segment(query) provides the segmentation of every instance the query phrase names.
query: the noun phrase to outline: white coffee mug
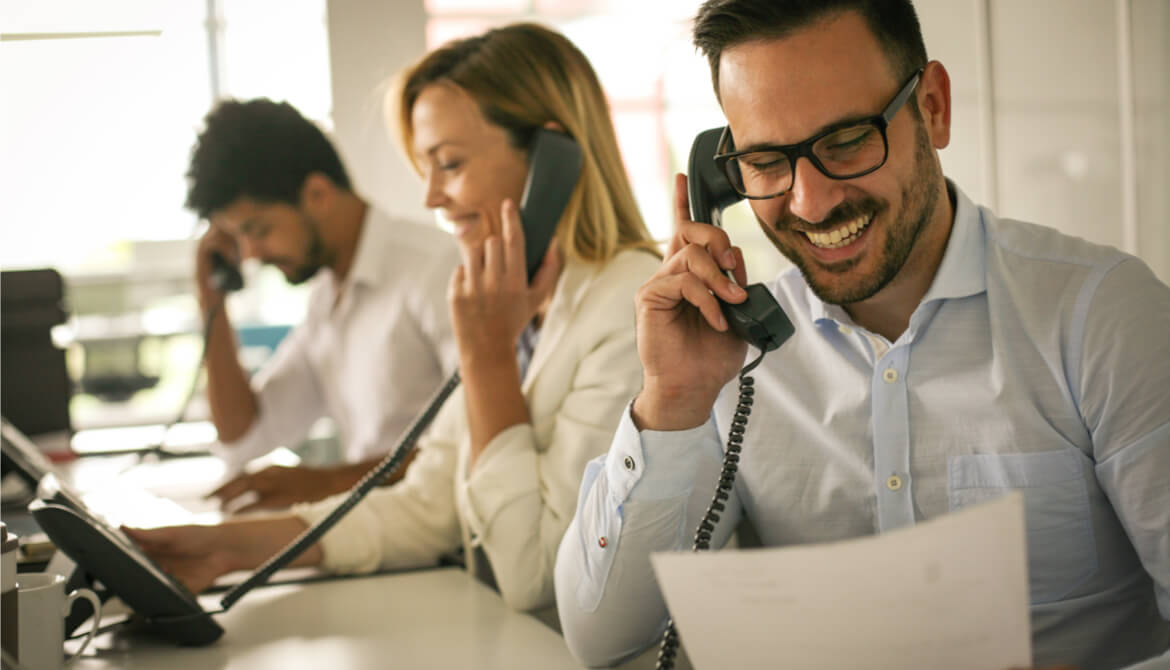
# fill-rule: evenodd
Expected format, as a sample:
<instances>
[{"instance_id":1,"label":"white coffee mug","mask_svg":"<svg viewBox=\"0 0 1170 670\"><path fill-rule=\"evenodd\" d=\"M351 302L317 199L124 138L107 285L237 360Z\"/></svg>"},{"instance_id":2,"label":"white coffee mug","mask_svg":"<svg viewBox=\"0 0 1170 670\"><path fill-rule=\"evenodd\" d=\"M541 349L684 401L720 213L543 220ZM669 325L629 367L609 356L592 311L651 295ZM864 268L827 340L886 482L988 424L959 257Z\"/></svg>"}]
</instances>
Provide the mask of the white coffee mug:
<instances>
[{"instance_id":1,"label":"white coffee mug","mask_svg":"<svg viewBox=\"0 0 1170 670\"><path fill-rule=\"evenodd\" d=\"M19 573L17 577L19 619L18 661L22 668L29 670L50 670L62 668L65 663L72 660L83 651L92 638L101 614L101 600L92 590L83 588L64 594L66 578L53 572ZM64 619L72 610L73 605L78 598L84 598L90 602L94 610L93 624L84 641L75 653L65 660L64 647Z\"/></svg>"}]
</instances>

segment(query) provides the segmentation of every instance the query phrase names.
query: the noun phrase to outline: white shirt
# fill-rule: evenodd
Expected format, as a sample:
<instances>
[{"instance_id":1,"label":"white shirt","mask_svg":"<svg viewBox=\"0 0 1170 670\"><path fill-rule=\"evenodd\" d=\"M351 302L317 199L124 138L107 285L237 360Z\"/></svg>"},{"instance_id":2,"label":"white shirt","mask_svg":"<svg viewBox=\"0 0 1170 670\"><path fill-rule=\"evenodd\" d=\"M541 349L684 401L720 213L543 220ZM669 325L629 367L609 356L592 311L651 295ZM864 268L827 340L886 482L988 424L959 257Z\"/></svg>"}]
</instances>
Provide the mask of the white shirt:
<instances>
[{"instance_id":1,"label":"white shirt","mask_svg":"<svg viewBox=\"0 0 1170 670\"><path fill-rule=\"evenodd\" d=\"M457 356L446 300L449 278L461 259L452 236L435 227L392 220L369 206L348 277L342 282L326 267L314 277L305 320L291 331L253 380L259 407L258 416L240 440L222 445L215 451L236 467L279 446L297 444L319 417L328 416L335 421L347 462L359 462L387 453L456 364Z\"/></svg>"},{"instance_id":2,"label":"white shirt","mask_svg":"<svg viewBox=\"0 0 1170 670\"><path fill-rule=\"evenodd\" d=\"M1114 668L1162 654L1170 644L1170 316L1170 292L1139 259L1031 224L997 219L956 191L955 223L941 267L904 333L892 343L857 326L840 307L819 302L795 270L769 284L797 333L754 372L756 391L734 490L710 544L721 547L744 514L766 546L781 546L847 539L911 525L1019 489L1025 496L1033 641L1036 666L1071 664L1083 669ZM627 413L606 456L589 463L580 492L578 510L559 551L556 578L558 608L567 642L576 655L590 665L611 663L658 641L666 613L648 562L649 551L690 549L695 527L712 496L738 386L726 386L707 425L681 432L636 431ZM1170 654L1150 663L1170 666Z\"/></svg>"}]
</instances>

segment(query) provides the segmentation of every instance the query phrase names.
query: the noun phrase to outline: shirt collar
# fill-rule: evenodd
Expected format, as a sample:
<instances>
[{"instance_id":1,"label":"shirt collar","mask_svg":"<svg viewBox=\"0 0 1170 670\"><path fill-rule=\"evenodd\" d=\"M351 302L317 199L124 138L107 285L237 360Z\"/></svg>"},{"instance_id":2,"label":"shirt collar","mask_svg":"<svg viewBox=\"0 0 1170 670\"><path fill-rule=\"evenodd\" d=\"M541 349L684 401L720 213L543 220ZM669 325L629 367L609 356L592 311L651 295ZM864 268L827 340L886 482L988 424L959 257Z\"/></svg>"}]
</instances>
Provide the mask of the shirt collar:
<instances>
[{"instance_id":1,"label":"shirt collar","mask_svg":"<svg viewBox=\"0 0 1170 670\"><path fill-rule=\"evenodd\" d=\"M966 297L984 292L986 287L985 235L981 212L953 182L947 180L948 192L955 195L955 207L954 222L943 258L934 280L923 299L922 304L935 300Z\"/></svg>"},{"instance_id":2,"label":"shirt collar","mask_svg":"<svg viewBox=\"0 0 1170 670\"><path fill-rule=\"evenodd\" d=\"M978 294L986 290L985 232L982 223L982 213L950 179L946 181L948 193L953 194L955 199L954 220L942 261L931 285L920 304L925 304L931 301L952 298L960 298ZM826 319L841 323L853 323L840 305L825 304L806 286L811 318L816 323Z\"/></svg>"},{"instance_id":3,"label":"shirt collar","mask_svg":"<svg viewBox=\"0 0 1170 670\"><path fill-rule=\"evenodd\" d=\"M388 259L381 253L387 246L387 237L391 234L390 225L375 214L375 208L368 204L355 250L355 257L345 284L351 286L380 284Z\"/></svg>"}]
</instances>

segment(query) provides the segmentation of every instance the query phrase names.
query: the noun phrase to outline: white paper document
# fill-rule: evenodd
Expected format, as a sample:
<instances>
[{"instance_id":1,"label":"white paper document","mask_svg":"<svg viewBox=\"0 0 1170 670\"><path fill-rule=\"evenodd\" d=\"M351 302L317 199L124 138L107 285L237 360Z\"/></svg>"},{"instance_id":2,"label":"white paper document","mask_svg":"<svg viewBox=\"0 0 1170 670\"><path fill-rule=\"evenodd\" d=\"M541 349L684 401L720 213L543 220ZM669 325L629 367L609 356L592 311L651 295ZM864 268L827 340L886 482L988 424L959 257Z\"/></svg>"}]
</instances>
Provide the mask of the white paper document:
<instances>
[{"instance_id":1,"label":"white paper document","mask_svg":"<svg viewBox=\"0 0 1170 670\"><path fill-rule=\"evenodd\" d=\"M782 548L692 553L657 553L650 559L690 661L700 670L727 668L892 669L1002 670L1032 666L1023 498L1016 492L997 500L904 529L849 541Z\"/></svg>"}]
</instances>

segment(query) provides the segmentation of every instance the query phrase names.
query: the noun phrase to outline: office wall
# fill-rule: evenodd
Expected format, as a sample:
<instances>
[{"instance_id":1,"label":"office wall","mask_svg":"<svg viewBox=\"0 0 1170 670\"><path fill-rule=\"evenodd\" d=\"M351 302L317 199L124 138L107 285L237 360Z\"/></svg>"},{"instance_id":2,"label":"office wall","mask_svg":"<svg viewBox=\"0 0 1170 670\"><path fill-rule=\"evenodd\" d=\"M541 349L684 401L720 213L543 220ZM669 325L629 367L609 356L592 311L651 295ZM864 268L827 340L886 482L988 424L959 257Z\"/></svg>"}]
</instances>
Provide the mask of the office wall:
<instances>
[{"instance_id":1,"label":"office wall","mask_svg":"<svg viewBox=\"0 0 1170 670\"><path fill-rule=\"evenodd\" d=\"M433 221L433 217L423 205L423 190L418 178L408 166L386 130L382 94L390 77L424 53L426 17L422 0L328 0L328 22L333 100L334 136L358 191L388 213L422 221Z\"/></svg>"},{"instance_id":2,"label":"office wall","mask_svg":"<svg viewBox=\"0 0 1170 670\"><path fill-rule=\"evenodd\" d=\"M918 7L930 56L944 63L952 76L952 145L940 153L945 172L973 198L991 206L1001 215L1037 222L1141 256L1165 282L1170 282L1170 107L1170 2L1159 0L919 0Z\"/></svg>"},{"instance_id":3,"label":"office wall","mask_svg":"<svg viewBox=\"0 0 1170 670\"><path fill-rule=\"evenodd\" d=\"M992 206L1000 215L1034 221L1142 256L1163 281L1170 282L1170 91L1170 1L1149 0L917 0L930 57L943 61L952 77L952 144L940 154L945 172L976 201ZM423 0L328 0L336 133L360 188L388 211L427 220L421 185L402 160L385 129L378 86L423 51L427 17ZM521 17L499 16L501 22Z\"/></svg>"}]
</instances>

